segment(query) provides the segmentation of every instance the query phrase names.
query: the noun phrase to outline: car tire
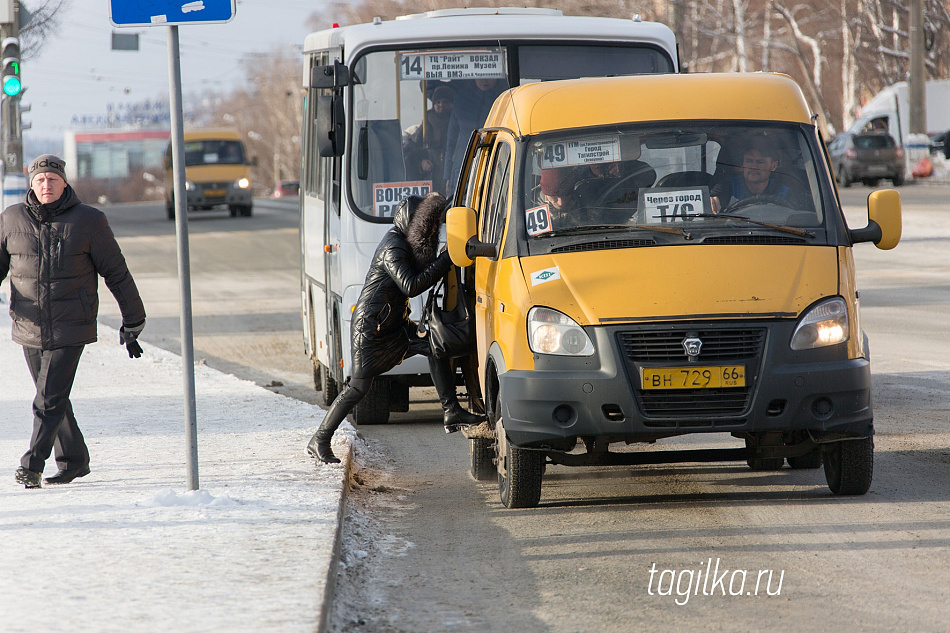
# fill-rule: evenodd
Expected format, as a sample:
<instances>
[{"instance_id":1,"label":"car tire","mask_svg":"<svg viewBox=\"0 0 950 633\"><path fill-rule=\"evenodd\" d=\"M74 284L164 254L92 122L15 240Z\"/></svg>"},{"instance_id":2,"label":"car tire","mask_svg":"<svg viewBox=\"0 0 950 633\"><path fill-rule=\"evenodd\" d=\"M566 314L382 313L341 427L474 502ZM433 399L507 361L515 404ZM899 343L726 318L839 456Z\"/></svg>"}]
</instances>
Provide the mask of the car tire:
<instances>
[{"instance_id":1,"label":"car tire","mask_svg":"<svg viewBox=\"0 0 950 633\"><path fill-rule=\"evenodd\" d=\"M844 165L840 165L838 170L839 178L839 184L844 188L850 187L852 182L850 174L847 169Z\"/></svg>"},{"instance_id":2,"label":"car tire","mask_svg":"<svg viewBox=\"0 0 950 633\"><path fill-rule=\"evenodd\" d=\"M376 378L369 391L354 408L352 412L353 419L357 426L379 425L386 424L389 419L389 410L390 380L385 378Z\"/></svg>"},{"instance_id":3,"label":"car tire","mask_svg":"<svg viewBox=\"0 0 950 633\"><path fill-rule=\"evenodd\" d=\"M470 439L471 465L471 475L477 481L491 481L497 474L497 469L494 460L494 440L479 437Z\"/></svg>"},{"instance_id":4,"label":"car tire","mask_svg":"<svg viewBox=\"0 0 950 633\"><path fill-rule=\"evenodd\" d=\"M321 363L319 363L319 369L321 393L320 404L324 406L329 407L335 399L339 392L339 387L336 378L330 373L329 368ZM315 386L317 381L315 374Z\"/></svg>"},{"instance_id":5,"label":"car tire","mask_svg":"<svg viewBox=\"0 0 950 633\"><path fill-rule=\"evenodd\" d=\"M873 437L839 441L829 445L823 456L824 471L829 489L836 495L862 495L868 492L873 477Z\"/></svg>"},{"instance_id":6,"label":"car tire","mask_svg":"<svg viewBox=\"0 0 950 633\"><path fill-rule=\"evenodd\" d=\"M544 453L540 451L520 449L512 445L510 441L505 443L506 447L505 455L499 455L499 459L505 459L505 474L498 473L500 500L506 508L529 508L537 506L540 500Z\"/></svg>"},{"instance_id":7,"label":"car tire","mask_svg":"<svg viewBox=\"0 0 950 633\"><path fill-rule=\"evenodd\" d=\"M892 178L892 182L894 187L899 187L904 185L905 179L904 174L897 174Z\"/></svg>"}]
</instances>

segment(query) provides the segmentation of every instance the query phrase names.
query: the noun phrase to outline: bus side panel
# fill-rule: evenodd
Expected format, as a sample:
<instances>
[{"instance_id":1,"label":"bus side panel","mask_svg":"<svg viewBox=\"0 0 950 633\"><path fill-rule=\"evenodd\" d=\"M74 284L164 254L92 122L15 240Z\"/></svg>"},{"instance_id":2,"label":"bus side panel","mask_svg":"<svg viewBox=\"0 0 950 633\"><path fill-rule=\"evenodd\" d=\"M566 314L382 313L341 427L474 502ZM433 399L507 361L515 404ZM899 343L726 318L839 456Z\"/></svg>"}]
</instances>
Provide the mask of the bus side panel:
<instances>
[{"instance_id":1,"label":"bus side panel","mask_svg":"<svg viewBox=\"0 0 950 633\"><path fill-rule=\"evenodd\" d=\"M326 209L325 202L322 198L306 196L303 203L303 214L301 222L302 236L302 264L304 272L303 280L306 285L305 297L309 296L311 319L313 330L310 342L310 351L311 356L328 367L330 362L328 355L329 344L327 314L328 305L326 283L326 255L324 247Z\"/></svg>"}]
</instances>

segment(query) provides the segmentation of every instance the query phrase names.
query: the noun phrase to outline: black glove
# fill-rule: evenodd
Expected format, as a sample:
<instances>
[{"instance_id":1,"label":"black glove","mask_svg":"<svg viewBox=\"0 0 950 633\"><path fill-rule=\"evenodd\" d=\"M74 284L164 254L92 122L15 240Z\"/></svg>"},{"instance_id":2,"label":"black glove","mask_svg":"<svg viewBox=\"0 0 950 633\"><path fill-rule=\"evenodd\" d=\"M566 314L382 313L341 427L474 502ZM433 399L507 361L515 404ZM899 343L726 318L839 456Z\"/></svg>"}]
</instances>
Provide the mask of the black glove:
<instances>
[{"instance_id":1,"label":"black glove","mask_svg":"<svg viewBox=\"0 0 950 633\"><path fill-rule=\"evenodd\" d=\"M120 344L125 344L130 358L138 358L142 356L143 351L141 347L137 342L137 338L144 328L145 322L144 320L138 323L130 325L124 325L120 327L119 334Z\"/></svg>"}]
</instances>

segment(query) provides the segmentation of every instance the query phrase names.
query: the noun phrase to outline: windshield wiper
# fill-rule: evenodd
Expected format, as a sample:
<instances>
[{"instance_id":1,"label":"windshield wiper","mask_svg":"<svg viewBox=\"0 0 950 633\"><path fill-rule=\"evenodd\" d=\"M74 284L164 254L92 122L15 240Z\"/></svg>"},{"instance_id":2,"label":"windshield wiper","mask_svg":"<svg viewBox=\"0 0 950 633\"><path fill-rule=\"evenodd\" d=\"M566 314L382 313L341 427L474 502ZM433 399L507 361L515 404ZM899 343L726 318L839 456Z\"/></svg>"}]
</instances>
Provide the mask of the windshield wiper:
<instances>
[{"instance_id":1,"label":"windshield wiper","mask_svg":"<svg viewBox=\"0 0 950 633\"><path fill-rule=\"evenodd\" d=\"M745 216L734 215L730 214L713 214L703 213L688 216L694 218L737 220L742 220L760 226L792 234L801 237L815 237L815 233L805 229L755 220Z\"/></svg>"},{"instance_id":2,"label":"windshield wiper","mask_svg":"<svg viewBox=\"0 0 950 633\"><path fill-rule=\"evenodd\" d=\"M599 225L584 225L550 232L535 236L537 238L543 238L563 236L577 233L604 232L623 230L651 231L669 233L683 235L687 240L691 239L691 235L683 228L677 228L654 225L609 224L603 224Z\"/></svg>"}]
</instances>

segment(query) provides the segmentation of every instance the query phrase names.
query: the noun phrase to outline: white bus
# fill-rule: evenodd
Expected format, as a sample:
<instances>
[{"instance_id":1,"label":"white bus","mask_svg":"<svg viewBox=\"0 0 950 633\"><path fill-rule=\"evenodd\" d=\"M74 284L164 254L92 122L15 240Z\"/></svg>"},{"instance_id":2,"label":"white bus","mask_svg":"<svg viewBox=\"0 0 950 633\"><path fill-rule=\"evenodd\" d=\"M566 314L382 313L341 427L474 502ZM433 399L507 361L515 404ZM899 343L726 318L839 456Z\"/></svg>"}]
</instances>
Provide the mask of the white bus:
<instances>
[{"instance_id":1,"label":"white bus","mask_svg":"<svg viewBox=\"0 0 950 633\"><path fill-rule=\"evenodd\" d=\"M507 88L532 82L593 76L671 73L679 69L674 34L666 25L633 19L563 16L560 10L519 8L474 8L441 10L309 33L304 46L301 211L302 320L306 351L313 362L315 385L328 405L351 372L350 317L378 242L391 225L393 211L402 198L435 190L450 196L459 168L455 156L463 156L474 128L480 127L495 96ZM409 387L431 385L426 359L416 355L375 381L372 390L353 412L357 424L385 424L391 411L409 411ZM440 139L426 111L435 110L433 98L454 105ZM422 300L418 297L411 303L413 319L421 316ZM419 160L421 146L430 163Z\"/></svg>"}]
</instances>

